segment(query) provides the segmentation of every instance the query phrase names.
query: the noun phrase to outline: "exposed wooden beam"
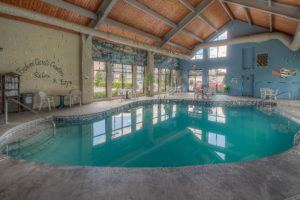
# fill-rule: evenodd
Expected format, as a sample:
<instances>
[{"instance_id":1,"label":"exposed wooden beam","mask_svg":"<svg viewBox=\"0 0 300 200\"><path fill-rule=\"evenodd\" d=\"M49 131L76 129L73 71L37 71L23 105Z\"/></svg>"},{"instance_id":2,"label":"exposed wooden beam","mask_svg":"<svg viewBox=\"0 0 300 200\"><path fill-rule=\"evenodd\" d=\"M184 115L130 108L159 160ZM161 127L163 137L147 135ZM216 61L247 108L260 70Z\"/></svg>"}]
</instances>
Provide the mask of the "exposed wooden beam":
<instances>
[{"instance_id":1,"label":"exposed wooden beam","mask_svg":"<svg viewBox=\"0 0 300 200\"><path fill-rule=\"evenodd\" d=\"M226 3L225 4L223 0L218 0L221 5L222 6L224 10L227 14L231 20L234 20L234 16L227 4Z\"/></svg>"},{"instance_id":2,"label":"exposed wooden beam","mask_svg":"<svg viewBox=\"0 0 300 200\"><path fill-rule=\"evenodd\" d=\"M247 9L249 8L243 7L242 8L243 10L248 23L251 25L252 25L252 21L249 10Z\"/></svg>"},{"instance_id":3,"label":"exposed wooden beam","mask_svg":"<svg viewBox=\"0 0 300 200\"><path fill-rule=\"evenodd\" d=\"M137 48L158 53L169 56L184 59L189 59L192 57L187 55L179 53L172 52L169 50L163 49L156 46L151 45L122 37L117 35L93 29L93 28L85 26L70 22L43 14L23 8L0 2L0 13L14 16L32 20L34 21L43 23L63 28L77 32L101 38L110 41Z\"/></svg>"},{"instance_id":4,"label":"exposed wooden beam","mask_svg":"<svg viewBox=\"0 0 300 200\"><path fill-rule=\"evenodd\" d=\"M141 3L135 0L124 0L125 2L138 9L146 13L147 13L152 16L167 24L172 27L176 27L177 25L177 24L165 17L153 10Z\"/></svg>"},{"instance_id":5,"label":"exposed wooden beam","mask_svg":"<svg viewBox=\"0 0 300 200\"><path fill-rule=\"evenodd\" d=\"M156 36L143 31L133 27L127 25L119 22L112 19L107 18L103 21L106 23L113 26L129 31L140 35L151 39L158 42L162 41L162 39L161 38Z\"/></svg>"},{"instance_id":6,"label":"exposed wooden beam","mask_svg":"<svg viewBox=\"0 0 300 200\"><path fill-rule=\"evenodd\" d=\"M296 6L293 6L281 3L276 2L272 2L272 6L269 7L268 5L268 1L256 0L250 0L252 1L246 0L223 0L228 3L232 3L237 5L249 8L257 9L258 10L280 16L290 19L298 21L300 21L300 8Z\"/></svg>"},{"instance_id":7,"label":"exposed wooden beam","mask_svg":"<svg viewBox=\"0 0 300 200\"><path fill-rule=\"evenodd\" d=\"M88 10L75 5L61 0L43 0L43 2L50 4L54 6L62 8L73 12L87 17L95 20L97 19L97 15L94 13Z\"/></svg>"},{"instance_id":8,"label":"exposed wooden beam","mask_svg":"<svg viewBox=\"0 0 300 200\"><path fill-rule=\"evenodd\" d=\"M207 18L202 15L197 16L199 19L205 23L211 28L215 31L217 31L217 29ZM191 4L186 0L179 0L182 4L192 12L194 13L195 11L195 9L192 4Z\"/></svg>"},{"instance_id":9,"label":"exposed wooden beam","mask_svg":"<svg viewBox=\"0 0 300 200\"><path fill-rule=\"evenodd\" d=\"M182 32L186 34L200 42L204 42L204 40L200 38L200 37L193 33L185 29L183 29Z\"/></svg>"},{"instance_id":10,"label":"exposed wooden beam","mask_svg":"<svg viewBox=\"0 0 300 200\"><path fill-rule=\"evenodd\" d=\"M167 44L176 48L181 49L189 53L193 52L192 51L192 50L185 47L176 43L168 41Z\"/></svg>"},{"instance_id":11,"label":"exposed wooden beam","mask_svg":"<svg viewBox=\"0 0 300 200\"><path fill-rule=\"evenodd\" d=\"M114 6L118 1L119 0L104 0L101 4L101 5L98 10L97 12L97 16L98 16L96 20L93 20L90 24L90 26L95 28L99 27L102 22L103 24L103 22L110 12Z\"/></svg>"},{"instance_id":12,"label":"exposed wooden beam","mask_svg":"<svg viewBox=\"0 0 300 200\"><path fill-rule=\"evenodd\" d=\"M213 1L211 0L204 0L199 3L195 9L195 12L192 12L186 15L178 24L176 28L174 28L167 33L164 37L163 42L161 43L161 47L162 46L172 39L178 32L182 30L194 19L200 14L208 7L212 4Z\"/></svg>"},{"instance_id":13,"label":"exposed wooden beam","mask_svg":"<svg viewBox=\"0 0 300 200\"><path fill-rule=\"evenodd\" d=\"M195 9L191 3L187 0L179 0L184 6L190 10L190 11L195 12Z\"/></svg>"},{"instance_id":14,"label":"exposed wooden beam","mask_svg":"<svg viewBox=\"0 0 300 200\"><path fill-rule=\"evenodd\" d=\"M161 42L163 40L160 37L153 35L138 29L127 25L119 22L112 19L107 18L103 21L106 23L119 28L129 31L134 33L151 39L157 42ZM179 48L186 51L190 53L191 51L191 50L183 46L172 42L168 42L168 44L177 48Z\"/></svg>"},{"instance_id":15,"label":"exposed wooden beam","mask_svg":"<svg viewBox=\"0 0 300 200\"><path fill-rule=\"evenodd\" d=\"M202 15L198 15L197 18L201 20L201 21L205 23L212 29L216 32L219 30L207 19L207 18Z\"/></svg>"}]
</instances>

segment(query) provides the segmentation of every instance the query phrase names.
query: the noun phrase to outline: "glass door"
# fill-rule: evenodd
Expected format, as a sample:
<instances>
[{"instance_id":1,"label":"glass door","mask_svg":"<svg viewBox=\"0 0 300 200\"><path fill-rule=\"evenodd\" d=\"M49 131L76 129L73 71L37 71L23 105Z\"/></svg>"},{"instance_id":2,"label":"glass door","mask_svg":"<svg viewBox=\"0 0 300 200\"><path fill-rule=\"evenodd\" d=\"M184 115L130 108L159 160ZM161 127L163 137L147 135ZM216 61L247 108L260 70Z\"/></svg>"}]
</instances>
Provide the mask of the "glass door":
<instances>
[{"instance_id":1,"label":"glass door","mask_svg":"<svg viewBox=\"0 0 300 200\"><path fill-rule=\"evenodd\" d=\"M196 88L200 88L199 89L203 87L202 84L203 86L203 74L202 70L189 70L189 76L188 74L189 86L188 91L190 92L194 92Z\"/></svg>"}]
</instances>

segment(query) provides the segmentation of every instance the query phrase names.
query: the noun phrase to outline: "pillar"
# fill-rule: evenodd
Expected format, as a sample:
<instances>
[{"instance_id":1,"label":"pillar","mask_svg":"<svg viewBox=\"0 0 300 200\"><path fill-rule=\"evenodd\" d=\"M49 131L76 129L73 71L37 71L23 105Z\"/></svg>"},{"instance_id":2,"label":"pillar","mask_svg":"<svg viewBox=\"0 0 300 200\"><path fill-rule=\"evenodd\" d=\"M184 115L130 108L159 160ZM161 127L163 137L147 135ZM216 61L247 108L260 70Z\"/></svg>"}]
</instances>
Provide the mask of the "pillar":
<instances>
[{"instance_id":1,"label":"pillar","mask_svg":"<svg viewBox=\"0 0 300 200\"><path fill-rule=\"evenodd\" d=\"M107 69L106 73L107 71L106 78L106 86L107 94L107 98L111 98L112 96L112 87L113 75L112 71L113 65L111 62L107 62L106 65L107 68L106 71Z\"/></svg>"},{"instance_id":2,"label":"pillar","mask_svg":"<svg viewBox=\"0 0 300 200\"><path fill-rule=\"evenodd\" d=\"M154 79L153 72L154 74L154 53L149 51L148 50L147 57L147 61L146 74L151 74L153 79ZM153 96L154 87L153 80L150 84L149 82L147 86L146 84L146 88L149 88L149 92L148 95L146 90L146 95L151 96Z\"/></svg>"},{"instance_id":3,"label":"pillar","mask_svg":"<svg viewBox=\"0 0 300 200\"><path fill-rule=\"evenodd\" d=\"M83 104L91 103L92 102L94 98L93 89L93 68L92 49L92 37L84 34L81 34L81 49L80 53L81 63L81 67L80 71L81 71L80 83L82 95L82 100Z\"/></svg>"}]
</instances>

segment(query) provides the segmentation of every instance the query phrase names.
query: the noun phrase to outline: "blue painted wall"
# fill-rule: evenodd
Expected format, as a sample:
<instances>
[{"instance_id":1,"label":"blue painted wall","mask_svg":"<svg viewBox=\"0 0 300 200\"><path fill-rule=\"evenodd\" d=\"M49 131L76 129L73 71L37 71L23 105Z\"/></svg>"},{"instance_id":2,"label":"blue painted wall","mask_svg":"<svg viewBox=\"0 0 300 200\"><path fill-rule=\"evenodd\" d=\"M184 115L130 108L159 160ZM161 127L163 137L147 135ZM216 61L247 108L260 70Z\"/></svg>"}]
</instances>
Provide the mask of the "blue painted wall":
<instances>
[{"instance_id":1,"label":"blue painted wall","mask_svg":"<svg viewBox=\"0 0 300 200\"><path fill-rule=\"evenodd\" d=\"M208 82L208 70L215 68L227 68L227 84L230 88L230 94L236 96L242 96L243 89L242 84L242 76L248 77L253 76L254 80L253 88L255 98L260 96L259 88L266 87L274 89L279 89L279 93L290 92L292 99L300 99L300 51L295 52L291 51L280 42L276 40L272 40L264 43L251 43L228 46L227 58L209 59L207 49L204 50L204 59L194 61L180 60L179 64L186 82L184 86L184 91L187 91L188 85L188 69L203 69L204 77L203 81L206 85ZM250 25L240 21L237 20L230 22L221 29L219 33L226 30L228 31L228 37L231 38L258 33L266 32L269 30L259 27ZM272 76L272 71L283 67L292 68L297 69L297 76L291 77L285 79ZM269 67L261 68L256 67L256 53L268 53L269 57ZM286 93L279 96L283 99L288 99L288 94ZM232 78L237 78L237 84L231 83ZM207 39L210 40L217 36L216 34Z\"/></svg>"}]
</instances>

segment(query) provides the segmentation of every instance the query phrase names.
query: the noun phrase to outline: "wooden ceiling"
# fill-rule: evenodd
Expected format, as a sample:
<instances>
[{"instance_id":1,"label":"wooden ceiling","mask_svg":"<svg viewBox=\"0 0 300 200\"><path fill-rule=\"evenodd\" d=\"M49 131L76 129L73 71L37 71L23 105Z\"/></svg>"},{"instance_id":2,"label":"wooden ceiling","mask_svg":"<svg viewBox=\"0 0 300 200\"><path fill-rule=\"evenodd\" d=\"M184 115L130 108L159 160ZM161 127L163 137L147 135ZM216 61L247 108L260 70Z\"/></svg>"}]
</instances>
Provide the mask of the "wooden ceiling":
<instances>
[{"instance_id":1,"label":"wooden ceiling","mask_svg":"<svg viewBox=\"0 0 300 200\"><path fill-rule=\"evenodd\" d=\"M197 10L199 5L204 4L206 0L117 0L104 18L105 18L96 29L148 44L158 46L178 53L189 54L196 45L204 41L213 34L230 21L234 19L240 20L252 24L264 27L271 31L278 31L286 33L290 35L294 35L299 23L299 21L280 15L273 14L257 9L243 6L229 1L217 0L213 0L202 10L198 14ZM71 9L63 8L54 2L63 2L69 4L96 14L103 5L112 2L111 0L53 0L53 3L47 3L42 0L0 0L2 2L10 4L64 20L70 22L90 27L94 19L85 14ZM65 31L64 29L36 22L2 14L0 12L0 17L10 18ZM197 16L193 18L187 23L177 32L169 37L171 32L179 26L192 12L197 12ZM300 8L300 0L278 0L275 2ZM146 12L143 8L147 8ZM102 14L98 12L98 16Z\"/></svg>"}]
</instances>

